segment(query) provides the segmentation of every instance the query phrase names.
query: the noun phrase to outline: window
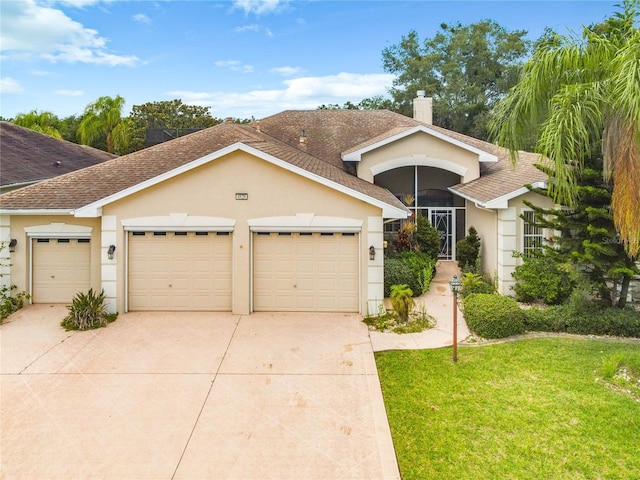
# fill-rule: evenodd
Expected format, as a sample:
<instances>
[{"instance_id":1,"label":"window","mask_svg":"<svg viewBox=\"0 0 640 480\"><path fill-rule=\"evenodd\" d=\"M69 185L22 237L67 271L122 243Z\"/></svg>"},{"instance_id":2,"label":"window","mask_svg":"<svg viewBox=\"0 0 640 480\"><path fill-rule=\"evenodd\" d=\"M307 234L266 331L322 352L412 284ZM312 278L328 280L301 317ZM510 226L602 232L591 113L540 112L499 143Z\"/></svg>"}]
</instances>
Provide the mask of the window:
<instances>
[{"instance_id":1,"label":"window","mask_svg":"<svg viewBox=\"0 0 640 480\"><path fill-rule=\"evenodd\" d=\"M523 251L525 256L530 256L533 252L541 249L543 242L543 229L540 227L534 224L535 220L535 211L528 210L523 212L524 221L523 228Z\"/></svg>"}]
</instances>

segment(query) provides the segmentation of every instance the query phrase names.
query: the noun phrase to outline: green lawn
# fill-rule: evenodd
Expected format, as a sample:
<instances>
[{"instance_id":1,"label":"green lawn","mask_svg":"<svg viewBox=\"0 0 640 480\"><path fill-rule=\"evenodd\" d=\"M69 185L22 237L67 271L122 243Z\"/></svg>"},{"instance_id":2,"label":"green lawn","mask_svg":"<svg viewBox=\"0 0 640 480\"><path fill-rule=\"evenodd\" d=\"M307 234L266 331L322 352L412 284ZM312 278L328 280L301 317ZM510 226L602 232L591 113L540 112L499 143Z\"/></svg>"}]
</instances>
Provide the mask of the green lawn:
<instances>
[{"instance_id":1,"label":"green lawn","mask_svg":"<svg viewBox=\"0 0 640 480\"><path fill-rule=\"evenodd\" d=\"M586 339L532 339L509 343L458 349L458 364L451 362L451 349L383 352L376 356L386 407L403 480L419 479L640 479L640 349L640 345Z\"/></svg>"}]
</instances>

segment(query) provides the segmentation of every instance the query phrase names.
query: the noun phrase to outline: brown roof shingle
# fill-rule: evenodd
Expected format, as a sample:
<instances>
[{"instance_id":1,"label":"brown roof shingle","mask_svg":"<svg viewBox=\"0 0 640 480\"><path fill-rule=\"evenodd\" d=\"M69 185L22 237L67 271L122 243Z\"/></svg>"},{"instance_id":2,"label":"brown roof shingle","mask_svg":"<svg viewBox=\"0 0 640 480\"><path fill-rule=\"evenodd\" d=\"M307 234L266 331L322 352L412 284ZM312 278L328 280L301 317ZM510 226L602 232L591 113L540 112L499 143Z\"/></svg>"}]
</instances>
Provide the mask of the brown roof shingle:
<instances>
[{"instance_id":1,"label":"brown roof shingle","mask_svg":"<svg viewBox=\"0 0 640 480\"><path fill-rule=\"evenodd\" d=\"M8 122L0 122L0 185L4 187L32 183L68 173L80 169L97 164L116 157L115 155L90 147L55 138Z\"/></svg>"}]
</instances>

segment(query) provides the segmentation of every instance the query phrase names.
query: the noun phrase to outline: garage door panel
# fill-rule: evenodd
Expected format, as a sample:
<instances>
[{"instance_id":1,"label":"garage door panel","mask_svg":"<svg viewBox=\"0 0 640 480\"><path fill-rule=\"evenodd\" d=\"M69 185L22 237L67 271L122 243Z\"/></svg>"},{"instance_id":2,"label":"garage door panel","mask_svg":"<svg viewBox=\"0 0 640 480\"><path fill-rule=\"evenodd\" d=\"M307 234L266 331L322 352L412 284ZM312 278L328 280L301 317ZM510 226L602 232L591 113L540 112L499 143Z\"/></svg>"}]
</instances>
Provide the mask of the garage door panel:
<instances>
[{"instance_id":1,"label":"garage door panel","mask_svg":"<svg viewBox=\"0 0 640 480\"><path fill-rule=\"evenodd\" d=\"M182 232L175 234L168 232L164 235L155 235L149 231L144 235L131 233L129 239L129 310L210 311L231 311L231 235L197 235L193 232Z\"/></svg>"},{"instance_id":2,"label":"garage door panel","mask_svg":"<svg viewBox=\"0 0 640 480\"><path fill-rule=\"evenodd\" d=\"M254 273L254 311L358 311L358 294L359 286L358 263L358 240L356 235L328 234L302 234L294 233L290 235L273 234L269 235L259 234L254 235L253 261ZM286 252L286 258L274 257L273 252Z\"/></svg>"},{"instance_id":3,"label":"garage door panel","mask_svg":"<svg viewBox=\"0 0 640 480\"><path fill-rule=\"evenodd\" d=\"M78 292L86 292L91 286L91 245L88 239L32 239L32 293L34 303L69 303Z\"/></svg>"}]
</instances>

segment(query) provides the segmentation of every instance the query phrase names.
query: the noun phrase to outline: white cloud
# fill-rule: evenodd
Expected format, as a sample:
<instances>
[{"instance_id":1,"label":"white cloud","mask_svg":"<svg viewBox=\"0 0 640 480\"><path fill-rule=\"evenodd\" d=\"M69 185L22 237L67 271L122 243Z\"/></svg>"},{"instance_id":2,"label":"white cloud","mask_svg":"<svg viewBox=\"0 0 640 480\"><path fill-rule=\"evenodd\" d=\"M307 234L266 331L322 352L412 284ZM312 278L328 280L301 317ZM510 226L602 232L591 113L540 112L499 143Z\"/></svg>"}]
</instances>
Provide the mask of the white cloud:
<instances>
[{"instance_id":1,"label":"white cloud","mask_svg":"<svg viewBox=\"0 0 640 480\"><path fill-rule=\"evenodd\" d=\"M85 93L81 90L69 90L62 89L54 91L54 94L63 96L67 96L74 97L81 96Z\"/></svg>"},{"instance_id":2,"label":"white cloud","mask_svg":"<svg viewBox=\"0 0 640 480\"><path fill-rule=\"evenodd\" d=\"M284 9L291 0L233 0L234 8L242 9L247 14L252 13L258 15L269 13L276 13Z\"/></svg>"},{"instance_id":3,"label":"white cloud","mask_svg":"<svg viewBox=\"0 0 640 480\"><path fill-rule=\"evenodd\" d=\"M393 75L387 74L355 74L342 72L336 75L317 77L302 77L283 81L283 89L255 90L242 93L206 92L195 92L184 90L168 92L169 95L178 96L186 103L212 107L212 115L217 116L233 116L237 118L263 117L288 109L314 109L323 104L342 104L347 101L358 102L365 98L370 98L377 95L385 95L393 80Z\"/></svg>"},{"instance_id":4,"label":"white cloud","mask_svg":"<svg viewBox=\"0 0 640 480\"><path fill-rule=\"evenodd\" d=\"M231 69L231 71L248 74L254 72L254 68L252 65L244 64L240 61L236 60L231 60L227 61L217 61L213 64L218 67Z\"/></svg>"},{"instance_id":5,"label":"white cloud","mask_svg":"<svg viewBox=\"0 0 640 480\"><path fill-rule=\"evenodd\" d=\"M0 93L18 93L24 90L18 81L10 77L0 78Z\"/></svg>"},{"instance_id":6,"label":"white cloud","mask_svg":"<svg viewBox=\"0 0 640 480\"><path fill-rule=\"evenodd\" d=\"M3 52L7 53L14 58L23 58L34 55L53 61L78 62L112 65L132 65L138 63L139 59L133 55L123 56L108 52L106 48L107 39L100 36L96 30L87 28L67 16L60 10L37 3L33 0L3 2L2 16L0 20L0 43ZM82 6L91 3L76 1L73 5Z\"/></svg>"},{"instance_id":7,"label":"white cloud","mask_svg":"<svg viewBox=\"0 0 640 480\"><path fill-rule=\"evenodd\" d=\"M290 77L296 75L302 74L305 70L299 67L284 66L280 67L272 68L269 72L273 74L278 75L285 77Z\"/></svg>"},{"instance_id":8,"label":"white cloud","mask_svg":"<svg viewBox=\"0 0 640 480\"><path fill-rule=\"evenodd\" d=\"M132 16L132 19L137 22L145 24L151 24L152 22L151 18L149 17L145 14L139 13L141 14L136 14Z\"/></svg>"},{"instance_id":9,"label":"white cloud","mask_svg":"<svg viewBox=\"0 0 640 480\"><path fill-rule=\"evenodd\" d=\"M260 28L258 24L253 24L251 25L247 25L239 27L236 27L235 30L237 32L244 32L248 31L259 32Z\"/></svg>"}]
</instances>

